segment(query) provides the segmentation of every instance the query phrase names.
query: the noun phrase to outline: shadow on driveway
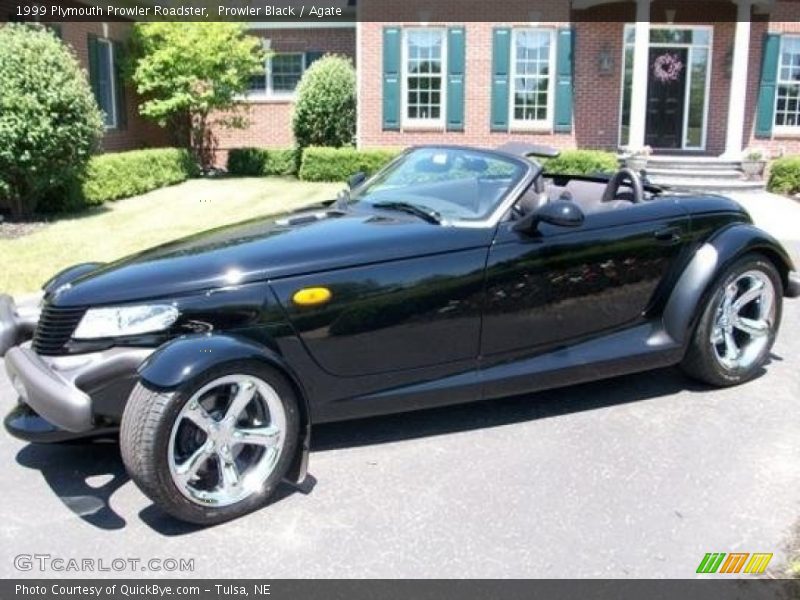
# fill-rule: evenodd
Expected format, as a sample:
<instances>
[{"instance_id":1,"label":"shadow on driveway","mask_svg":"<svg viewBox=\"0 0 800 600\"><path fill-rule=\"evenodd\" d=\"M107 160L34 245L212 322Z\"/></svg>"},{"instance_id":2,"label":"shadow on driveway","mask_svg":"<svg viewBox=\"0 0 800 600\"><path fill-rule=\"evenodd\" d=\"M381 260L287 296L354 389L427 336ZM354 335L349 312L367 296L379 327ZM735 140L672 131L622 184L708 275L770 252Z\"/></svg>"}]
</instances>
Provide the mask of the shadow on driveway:
<instances>
[{"instance_id":1,"label":"shadow on driveway","mask_svg":"<svg viewBox=\"0 0 800 600\"><path fill-rule=\"evenodd\" d=\"M69 510L88 523L102 529L112 530L125 528L126 521L110 507L110 497L129 480L121 459L118 444L111 441L84 443L69 443L52 445L38 444L28 444L16 456L17 462L22 466L40 471L46 482Z\"/></svg>"},{"instance_id":2,"label":"shadow on driveway","mask_svg":"<svg viewBox=\"0 0 800 600\"><path fill-rule=\"evenodd\" d=\"M658 370L517 396L419 411L315 426L312 439L312 450L319 451L384 443L473 430L554 417L577 412L587 411L666 396L683 391L703 391L713 389L686 377L675 367Z\"/></svg>"},{"instance_id":3,"label":"shadow on driveway","mask_svg":"<svg viewBox=\"0 0 800 600\"><path fill-rule=\"evenodd\" d=\"M676 369L670 368L515 397L317 426L313 431L312 452L385 443L507 425L668 396L686 390L701 392L710 389L687 378ZM123 529L126 524L126 520L109 506L112 495L129 480L120 456L118 444L114 440L84 444L28 445L17 454L17 462L24 467L40 471L46 482L69 510L89 524L108 530ZM176 521L151 504L138 515L152 529L165 536L183 535L195 531L199 527ZM309 493L315 481L312 476L302 490L288 484L282 484L272 502L276 503L298 492Z\"/></svg>"}]
</instances>

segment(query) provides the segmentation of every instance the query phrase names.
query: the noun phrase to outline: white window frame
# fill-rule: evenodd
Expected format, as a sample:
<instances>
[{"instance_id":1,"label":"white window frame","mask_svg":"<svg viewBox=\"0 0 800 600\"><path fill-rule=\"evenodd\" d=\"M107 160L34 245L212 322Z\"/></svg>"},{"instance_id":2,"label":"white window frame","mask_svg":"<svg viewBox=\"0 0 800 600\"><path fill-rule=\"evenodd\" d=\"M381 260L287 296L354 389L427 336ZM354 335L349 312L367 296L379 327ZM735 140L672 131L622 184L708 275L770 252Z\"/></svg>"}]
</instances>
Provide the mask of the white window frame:
<instances>
[{"instance_id":1,"label":"white window frame","mask_svg":"<svg viewBox=\"0 0 800 600\"><path fill-rule=\"evenodd\" d=\"M435 27L415 27L411 28L403 28L402 32L401 51L401 123L403 128L416 129L425 129L444 130L446 121L447 93L447 82L448 48L447 32L445 28ZM408 117L408 79L410 75L408 71L408 34L418 32L438 32L442 38L441 71L440 75L442 84L440 90L440 118L430 118L424 119Z\"/></svg>"},{"instance_id":2,"label":"white window frame","mask_svg":"<svg viewBox=\"0 0 800 600\"><path fill-rule=\"evenodd\" d=\"M800 35L783 34L781 35L775 85L775 97L773 109L773 133L777 135L783 135L800 136L800 118L797 125L777 125L778 99L779 89L781 85L796 85L800 88L800 81L790 81L781 79L781 67L784 50L784 44L787 39L791 38L795 40L800 40Z\"/></svg>"},{"instance_id":3,"label":"white window frame","mask_svg":"<svg viewBox=\"0 0 800 600\"><path fill-rule=\"evenodd\" d=\"M290 91L281 90L277 91L274 89L272 61L275 55L299 55L301 58L301 79L306 70L307 52L280 52L274 51L265 61L263 76L265 80L265 89L262 91L256 91L248 90L246 99L255 101L264 100L290 100L295 98L297 89Z\"/></svg>"},{"instance_id":4,"label":"white window frame","mask_svg":"<svg viewBox=\"0 0 800 600\"><path fill-rule=\"evenodd\" d=\"M555 100L556 58L556 32L555 28L535 27L521 27L512 29L510 53L509 88L509 122L511 131L552 131ZM549 59L546 118L543 120L515 119L515 87L517 76L517 70L516 45L519 33L528 33L531 32L538 32L550 34L550 48Z\"/></svg>"},{"instance_id":5,"label":"white window frame","mask_svg":"<svg viewBox=\"0 0 800 600\"><path fill-rule=\"evenodd\" d=\"M106 112L111 119L111 123L104 123L105 129L110 130L117 129L119 122L117 111L118 102L116 84L114 44L112 40L105 38L97 38L98 48L101 48L103 52L108 52L108 67L109 71L107 75L111 92L111 103L110 112ZM98 64L98 69L101 67Z\"/></svg>"}]
</instances>

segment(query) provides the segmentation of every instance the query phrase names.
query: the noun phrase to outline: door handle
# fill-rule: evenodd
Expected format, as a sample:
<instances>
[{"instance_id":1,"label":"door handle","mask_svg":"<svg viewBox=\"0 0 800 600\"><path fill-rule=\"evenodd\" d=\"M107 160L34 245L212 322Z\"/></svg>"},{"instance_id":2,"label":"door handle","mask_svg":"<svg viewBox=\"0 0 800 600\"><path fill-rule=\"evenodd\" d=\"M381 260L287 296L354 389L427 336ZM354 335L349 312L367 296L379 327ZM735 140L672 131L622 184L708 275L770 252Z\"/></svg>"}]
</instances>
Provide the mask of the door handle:
<instances>
[{"instance_id":1,"label":"door handle","mask_svg":"<svg viewBox=\"0 0 800 600\"><path fill-rule=\"evenodd\" d=\"M663 229L657 230L654 234L655 239L660 242L667 243L675 243L679 242L681 238L680 233L680 228L676 227L668 227Z\"/></svg>"}]
</instances>

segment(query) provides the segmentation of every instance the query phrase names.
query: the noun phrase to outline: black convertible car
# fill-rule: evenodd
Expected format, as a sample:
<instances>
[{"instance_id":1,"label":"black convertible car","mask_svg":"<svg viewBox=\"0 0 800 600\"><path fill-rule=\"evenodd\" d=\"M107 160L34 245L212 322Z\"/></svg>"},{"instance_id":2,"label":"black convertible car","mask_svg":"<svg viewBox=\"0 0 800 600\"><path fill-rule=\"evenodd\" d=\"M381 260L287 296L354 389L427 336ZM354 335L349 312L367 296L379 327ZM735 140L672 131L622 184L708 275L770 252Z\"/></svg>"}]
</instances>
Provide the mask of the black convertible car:
<instances>
[{"instance_id":1,"label":"black convertible car","mask_svg":"<svg viewBox=\"0 0 800 600\"><path fill-rule=\"evenodd\" d=\"M56 442L119 432L123 459L132 479L160 507L181 519L205 525L236 517L264 504L282 479L304 479L312 424L517 394L678 364L692 377L720 387L748 381L763 368L779 328L783 296L797 296L800 286L790 259L779 243L752 223L746 211L729 199L711 195L673 195L643 184L636 173L623 169L609 177L548 176L531 156L553 154L547 149L512 144L493 150L444 146L411 148L370 179L357 174L339 199L277 219L258 219L196 235L108 264L81 264L61 272L44 286L44 299L38 314L23 314L8 296L0 296L0 351L19 399L4 422L9 433L32 442Z\"/></svg>"}]
</instances>

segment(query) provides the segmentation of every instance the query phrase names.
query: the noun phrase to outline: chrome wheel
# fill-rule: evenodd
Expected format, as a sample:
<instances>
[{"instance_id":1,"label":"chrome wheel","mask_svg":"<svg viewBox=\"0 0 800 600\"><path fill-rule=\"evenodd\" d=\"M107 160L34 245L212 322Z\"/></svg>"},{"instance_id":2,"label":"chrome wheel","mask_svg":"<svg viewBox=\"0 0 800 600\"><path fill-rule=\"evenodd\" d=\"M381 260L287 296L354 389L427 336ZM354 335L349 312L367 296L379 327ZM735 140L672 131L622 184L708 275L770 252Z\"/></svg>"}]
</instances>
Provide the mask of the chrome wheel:
<instances>
[{"instance_id":1,"label":"chrome wheel","mask_svg":"<svg viewBox=\"0 0 800 600\"><path fill-rule=\"evenodd\" d=\"M252 375L231 375L214 380L197 391L183 406L172 427L168 451L168 461L172 479L179 491L192 502L205 506L221 507L234 504L261 490L277 464L285 442L286 414L282 402L274 388L264 381Z\"/></svg>"},{"instance_id":2,"label":"chrome wheel","mask_svg":"<svg viewBox=\"0 0 800 600\"><path fill-rule=\"evenodd\" d=\"M762 358L765 351L769 346L775 323L775 288L769 276L762 271L750 270L738 276L726 286L716 311L710 339L718 362L727 370L747 370Z\"/></svg>"}]
</instances>

